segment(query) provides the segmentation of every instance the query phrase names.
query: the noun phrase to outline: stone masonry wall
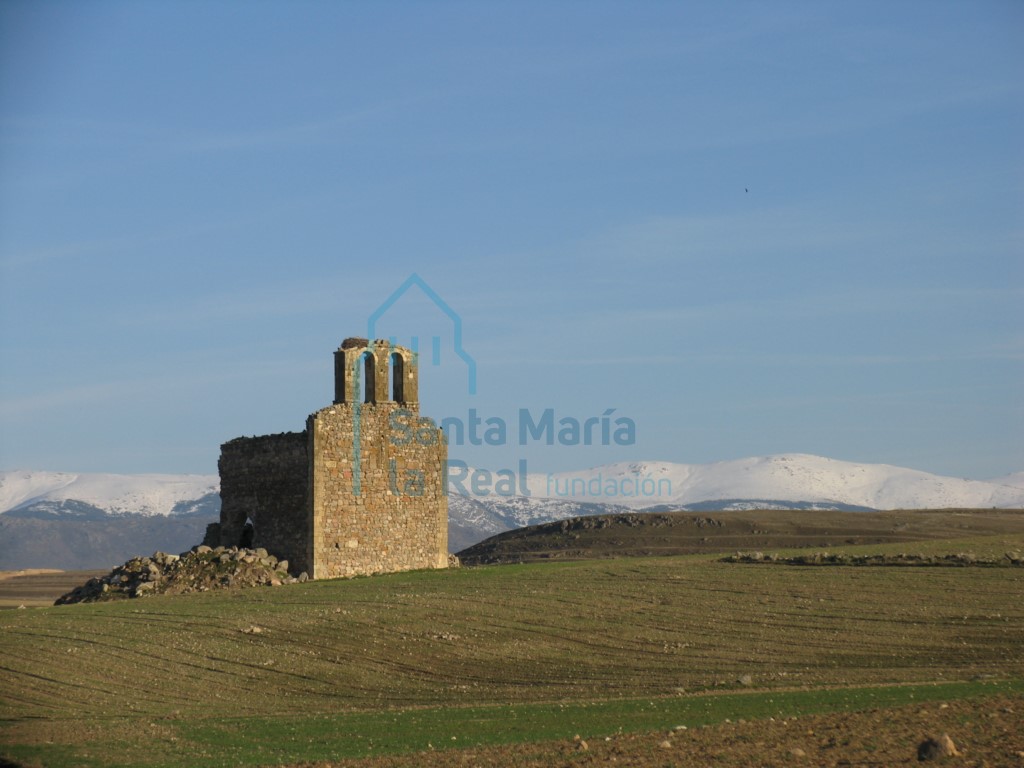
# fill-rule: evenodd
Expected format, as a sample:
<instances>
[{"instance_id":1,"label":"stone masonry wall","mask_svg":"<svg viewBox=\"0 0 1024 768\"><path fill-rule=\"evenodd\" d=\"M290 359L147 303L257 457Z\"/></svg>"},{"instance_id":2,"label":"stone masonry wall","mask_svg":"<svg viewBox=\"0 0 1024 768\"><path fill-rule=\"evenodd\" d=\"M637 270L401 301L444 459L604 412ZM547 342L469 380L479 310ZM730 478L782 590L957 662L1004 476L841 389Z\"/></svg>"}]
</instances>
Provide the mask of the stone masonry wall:
<instances>
[{"instance_id":1,"label":"stone masonry wall","mask_svg":"<svg viewBox=\"0 0 1024 768\"><path fill-rule=\"evenodd\" d=\"M312 514L313 578L331 578L415 569L447 567L447 499L445 492L447 449L444 435L431 420L418 417L418 403L380 402L368 405L349 402L326 407L308 418L309 454L312 458ZM357 408L360 447L357 470L354 449ZM355 471L360 480L357 494L353 481Z\"/></svg>"},{"instance_id":2,"label":"stone masonry wall","mask_svg":"<svg viewBox=\"0 0 1024 768\"><path fill-rule=\"evenodd\" d=\"M305 432L236 439L222 445L220 463L222 508L220 525L209 528L208 537L223 546L260 546L279 558L288 560L293 573L307 572L314 578L332 578L447 566L447 443L434 421L419 416L417 355L411 350L380 339L347 338L335 353L335 403L309 416ZM253 542L242 541L247 517L254 522Z\"/></svg>"},{"instance_id":3,"label":"stone masonry wall","mask_svg":"<svg viewBox=\"0 0 1024 768\"><path fill-rule=\"evenodd\" d=\"M288 560L292 572L313 572L310 511L308 490L310 474L307 432L236 438L222 445L219 465L222 504L220 523L220 545L239 546L246 519L251 518L254 525L253 547L263 547L278 558Z\"/></svg>"}]
</instances>

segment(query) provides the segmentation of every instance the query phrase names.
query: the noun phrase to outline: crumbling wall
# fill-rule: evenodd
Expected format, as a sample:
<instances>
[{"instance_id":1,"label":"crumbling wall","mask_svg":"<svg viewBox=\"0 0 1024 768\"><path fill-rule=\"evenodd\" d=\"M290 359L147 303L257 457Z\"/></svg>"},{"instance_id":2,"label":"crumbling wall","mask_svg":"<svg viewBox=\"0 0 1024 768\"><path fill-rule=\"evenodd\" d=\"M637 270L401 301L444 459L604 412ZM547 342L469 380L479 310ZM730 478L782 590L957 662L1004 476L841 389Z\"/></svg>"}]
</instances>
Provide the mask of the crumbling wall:
<instances>
[{"instance_id":1,"label":"crumbling wall","mask_svg":"<svg viewBox=\"0 0 1024 768\"><path fill-rule=\"evenodd\" d=\"M447 498L445 494L447 447L443 433L430 419L420 419L416 403L379 402L375 404L339 403L312 414L307 422L312 470L313 578L329 578L416 569L447 567ZM358 424L358 460L354 449ZM352 479L359 475L358 490Z\"/></svg>"},{"instance_id":2,"label":"crumbling wall","mask_svg":"<svg viewBox=\"0 0 1024 768\"><path fill-rule=\"evenodd\" d=\"M264 548L278 558L288 560L294 573L313 571L311 544L311 525L308 493L310 470L308 456L308 436L305 432L250 437L240 437L223 444L218 464L221 481L221 506L219 544L228 547L241 545L246 519L251 519L254 528L251 546Z\"/></svg>"},{"instance_id":3,"label":"crumbling wall","mask_svg":"<svg viewBox=\"0 0 1024 768\"><path fill-rule=\"evenodd\" d=\"M294 573L304 571L319 579L418 569L447 567L447 443L434 421L419 416L417 359L415 352L382 339L348 338L335 353L335 404L308 416L306 432L236 439L222 445L220 463L222 508L220 525L210 527L207 544L261 547L291 564ZM254 521L252 541L247 541L246 519Z\"/></svg>"}]
</instances>

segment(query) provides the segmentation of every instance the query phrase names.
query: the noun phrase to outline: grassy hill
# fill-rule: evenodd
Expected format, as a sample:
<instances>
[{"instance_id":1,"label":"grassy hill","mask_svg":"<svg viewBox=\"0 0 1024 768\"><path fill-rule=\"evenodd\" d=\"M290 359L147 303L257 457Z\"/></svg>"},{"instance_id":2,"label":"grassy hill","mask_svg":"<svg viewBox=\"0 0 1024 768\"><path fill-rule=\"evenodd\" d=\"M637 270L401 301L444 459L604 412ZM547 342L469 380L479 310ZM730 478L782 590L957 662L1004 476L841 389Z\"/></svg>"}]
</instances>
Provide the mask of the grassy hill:
<instances>
[{"instance_id":1,"label":"grassy hill","mask_svg":"<svg viewBox=\"0 0 1024 768\"><path fill-rule=\"evenodd\" d=\"M408 753L480 745L588 737L747 717L858 709L1019 689L1024 677L1024 568L807 568L722 563L707 555L587 560L421 572L229 592L0 612L0 754L13 763L56 765L256 765ZM996 552L1024 548L1024 533L915 544L914 550ZM903 545L870 545L847 551L886 551Z\"/></svg>"},{"instance_id":2,"label":"grassy hill","mask_svg":"<svg viewBox=\"0 0 1024 768\"><path fill-rule=\"evenodd\" d=\"M518 563L611 557L691 554L786 547L832 547L861 544L901 543L1024 532L1024 510L1001 509L983 510L954 510L909 510L878 512L850 512L802 510L764 510L696 513L692 512L639 513L587 516L517 529L490 538L458 553L464 564Z\"/></svg>"},{"instance_id":3,"label":"grassy hill","mask_svg":"<svg viewBox=\"0 0 1024 768\"><path fill-rule=\"evenodd\" d=\"M602 515L575 518L509 530L458 553L463 562L472 565L590 559L605 557L643 557L651 555L681 555L740 550L776 549L780 547L839 547L849 545L921 542L1024 532L1024 510L1001 509L983 510L947 509L943 510L901 510L889 512L845 512L806 510L756 510L745 512L669 512Z\"/></svg>"}]
</instances>

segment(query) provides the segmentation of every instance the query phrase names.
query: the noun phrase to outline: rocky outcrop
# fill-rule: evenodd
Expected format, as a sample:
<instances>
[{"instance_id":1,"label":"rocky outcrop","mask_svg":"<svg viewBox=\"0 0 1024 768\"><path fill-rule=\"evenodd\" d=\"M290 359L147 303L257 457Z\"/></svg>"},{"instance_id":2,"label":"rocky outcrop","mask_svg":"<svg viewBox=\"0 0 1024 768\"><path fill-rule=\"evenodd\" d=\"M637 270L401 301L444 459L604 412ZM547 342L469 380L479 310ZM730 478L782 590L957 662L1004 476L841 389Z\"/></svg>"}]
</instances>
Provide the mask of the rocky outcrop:
<instances>
[{"instance_id":1,"label":"rocky outcrop","mask_svg":"<svg viewBox=\"0 0 1024 768\"><path fill-rule=\"evenodd\" d=\"M280 560L263 549L226 548L201 545L179 555L157 552L149 557L136 557L115 568L107 575L91 579L85 584L58 598L54 605L136 598L158 594L184 594L218 589L263 586L279 586L283 584L305 581L308 575L304 572L296 577L289 575L289 561Z\"/></svg>"},{"instance_id":2,"label":"rocky outcrop","mask_svg":"<svg viewBox=\"0 0 1024 768\"><path fill-rule=\"evenodd\" d=\"M789 565L834 566L908 566L989 567L1024 566L1024 557L1019 551L1006 552L1001 558L982 558L966 552L941 555L927 555L902 553L894 554L852 555L841 553L817 552L812 554L784 557L773 553L751 552L741 552L722 558L719 562L736 563L759 563Z\"/></svg>"}]
</instances>

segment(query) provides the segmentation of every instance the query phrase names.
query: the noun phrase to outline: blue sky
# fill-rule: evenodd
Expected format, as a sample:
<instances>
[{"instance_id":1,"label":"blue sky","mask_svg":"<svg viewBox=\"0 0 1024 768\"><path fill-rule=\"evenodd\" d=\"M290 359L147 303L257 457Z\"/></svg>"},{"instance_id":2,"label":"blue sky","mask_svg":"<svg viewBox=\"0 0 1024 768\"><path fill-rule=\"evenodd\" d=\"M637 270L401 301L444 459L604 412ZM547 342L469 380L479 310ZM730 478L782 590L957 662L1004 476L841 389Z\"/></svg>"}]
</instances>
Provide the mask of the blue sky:
<instances>
[{"instance_id":1,"label":"blue sky","mask_svg":"<svg viewBox=\"0 0 1024 768\"><path fill-rule=\"evenodd\" d=\"M622 460L716 461L770 453L801 452L983 479L1024 469L1024 5L1018 2L778 3L6 2L0 4L0 467L118 472L215 473L219 444L237 435L296 430L333 396L332 351L345 336L364 334L368 317L413 272L420 275L462 319L464 349L478 362L478 394L467 394L465 364L451 352L451 323L415 289L388 316L388 334L444 338L440 366L422 366L422 412L466 419L469 407L514 426L518 411L584 419L609 410L636 423L635 445L452 447L452 457L495 468L528 459L530 471L562 471Z\"/></svg>"}]
</instances>

